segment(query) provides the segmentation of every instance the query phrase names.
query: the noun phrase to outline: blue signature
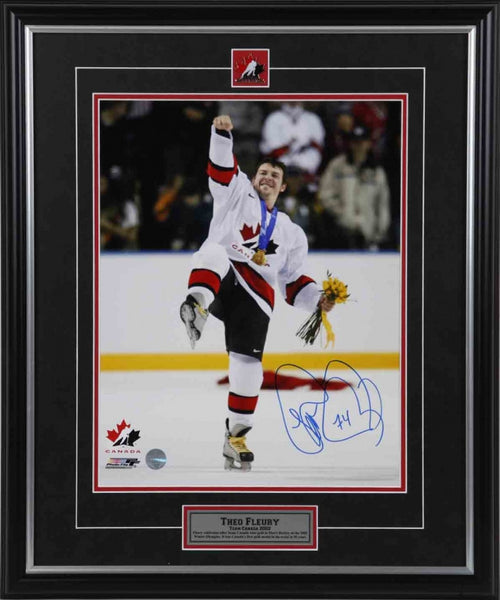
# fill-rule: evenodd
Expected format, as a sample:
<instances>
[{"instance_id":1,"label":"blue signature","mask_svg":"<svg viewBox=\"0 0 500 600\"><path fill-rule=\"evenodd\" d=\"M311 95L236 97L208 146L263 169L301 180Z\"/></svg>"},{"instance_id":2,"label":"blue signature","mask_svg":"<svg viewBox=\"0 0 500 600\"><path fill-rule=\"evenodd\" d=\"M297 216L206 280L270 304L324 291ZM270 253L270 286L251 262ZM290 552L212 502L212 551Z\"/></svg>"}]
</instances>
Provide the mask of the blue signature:
<instances>
[{"instance_id":1,"label":"blue signature","mask_svg":"<svg viewBox=\"0 0 500 600\"><path fill-rule=\"evenodd\" d=\"M287 394L286 402L282 399L277 383L275 388L286 432L291 443L299 451L305 454L317 454L323 451L326 443L344 442L368 432L377 432L375 447L380 444L384 435L384 428L382 398L377 386L372 380L363 377L351 366L342 360L330 360L326 366L322 384L307 370L295 364L282 364L276 371L276 382L280 369L294 367L309 375L322 390L322 400L297 403L295 394ZM341 402L328 393L327 386L329 381L338 381L346 385ZM338 376L328 377L328 369L338 367L347 368L357 381L350 383ZM344 397L349 389L350 398Z\"/></svg>"}]
</instances>

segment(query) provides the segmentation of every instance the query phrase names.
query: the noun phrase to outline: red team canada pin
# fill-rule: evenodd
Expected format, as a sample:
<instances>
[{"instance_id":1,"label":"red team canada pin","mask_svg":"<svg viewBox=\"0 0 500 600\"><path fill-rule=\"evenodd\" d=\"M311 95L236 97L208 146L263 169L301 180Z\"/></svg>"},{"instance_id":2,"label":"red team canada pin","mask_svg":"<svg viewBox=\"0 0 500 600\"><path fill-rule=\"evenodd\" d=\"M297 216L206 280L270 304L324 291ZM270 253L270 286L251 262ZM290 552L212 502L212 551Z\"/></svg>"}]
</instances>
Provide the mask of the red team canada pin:
<instances>
[{"instance_id":1,"label":"red team canada pin","mask_svg":"<svg viewBox=\"0 0 500 600\"><path fill-rule=\"evenodd\" d=\"M232 87L244 87L248 88L263 87L268 88L270 84L269 69L269 49L232 49L232 79L231 83Z\"/></svg>"}]
</instances>

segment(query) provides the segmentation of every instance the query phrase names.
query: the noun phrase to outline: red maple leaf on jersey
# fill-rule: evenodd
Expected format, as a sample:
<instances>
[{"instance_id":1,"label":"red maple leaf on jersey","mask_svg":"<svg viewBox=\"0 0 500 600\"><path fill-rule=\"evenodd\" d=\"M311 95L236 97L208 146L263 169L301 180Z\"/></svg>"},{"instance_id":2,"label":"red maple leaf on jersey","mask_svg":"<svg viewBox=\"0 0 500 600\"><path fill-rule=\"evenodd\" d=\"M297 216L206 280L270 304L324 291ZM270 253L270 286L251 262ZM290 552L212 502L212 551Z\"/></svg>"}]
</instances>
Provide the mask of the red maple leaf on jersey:
<instances>
[{"instance_id":1,"label":"red maple leaf on jersey","mask_svg":"<svg viewBox=\"0 0 500 600\"><path fill-rule=\"evenodd\" d=\"M115 442L119 437L123 430L131 426L130 425L129 423L128 425L124 419L120 424L117 424L117 426L116 430L108 430L107 433L107 437L110 441Z\"/></svg>"},{"instance_id":2,"label":"red maple leaf on jersey","mask_svg":"<svg viewBox=\"0 0 500 600\"><path fill-rule=\"evenodd\" d=\"M244 225L240 232L244 241L250 240L251 239L257 236L260 232L260 227L261 229L260 222L257 226L255 232L253 228L245 224Z\"/></svg>"}]
</instances>

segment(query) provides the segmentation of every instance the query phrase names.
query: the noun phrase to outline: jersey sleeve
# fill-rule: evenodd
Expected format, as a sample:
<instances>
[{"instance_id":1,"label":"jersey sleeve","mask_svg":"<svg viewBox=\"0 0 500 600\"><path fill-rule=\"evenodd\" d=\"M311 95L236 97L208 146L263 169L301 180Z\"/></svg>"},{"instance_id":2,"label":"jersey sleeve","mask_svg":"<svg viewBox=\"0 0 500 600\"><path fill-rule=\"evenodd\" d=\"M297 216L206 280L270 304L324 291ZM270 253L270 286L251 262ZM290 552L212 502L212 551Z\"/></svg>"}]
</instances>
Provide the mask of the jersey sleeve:
<instances>
[{"instance_id":1,"label":"jersey sleeve","mask_svg":"<svg viewBox=\"0 0 500 600\"><path fill-rule=\"evenodd\" d=\"M287 303L293 306L312 312L316 309L320 296L321 290L315 281L303 272L308 251L308 245L306 236L302 229L295 224L291 224L291 247L288 253L287 260L285 264L278 274L278 279L280 290Z\"/></svg>"},{"instance_id":2,"label":"jersey sleeve","mask_svg":"<svg viewBox=\"0 0 500 600\"><path fill-rule=\"evenodd\" d=\"M217 130L212 124L209 151L209 157L207 169L207 173L210 179L220 185L228 186L237 171L237 162L233 152L233 142L232 133L225 131Z\"/></svg>"},{"instance_id":3,"label":"jersey sleeve","mask_svg":"<svg viewBox=\"0 0 500 600\"><path fill-rule=\"evenodd\" d=\"M240 171L236 158L233 152L233 138L230 132L218 130L212 125L209 152L209 157L207 169L207 173L209 178L209 188L216 206L224 204L228 199L238 197L240 188L248 184L248 179L245 174Z\"/></svg>"}]
</instances>

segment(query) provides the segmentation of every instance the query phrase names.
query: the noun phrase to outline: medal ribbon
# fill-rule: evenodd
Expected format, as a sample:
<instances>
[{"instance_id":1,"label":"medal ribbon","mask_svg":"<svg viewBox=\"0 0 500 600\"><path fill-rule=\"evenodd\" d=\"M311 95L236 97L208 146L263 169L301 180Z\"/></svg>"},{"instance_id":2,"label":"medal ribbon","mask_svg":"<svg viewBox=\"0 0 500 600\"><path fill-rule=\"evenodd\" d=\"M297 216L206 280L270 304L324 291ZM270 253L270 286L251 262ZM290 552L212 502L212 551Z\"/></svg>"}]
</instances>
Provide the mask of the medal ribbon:
<instances>
[{"instance_id":1,"label":"medal ribbon","mask_svg":"<svg viewBox=\"0 0 500 600\"><path fill-rule=\"evenodd\" d=\"M273 208L269 221L267 223L267 208L264 200L260 199L261 205L261 226L258 243L258 249L265 252L268 245L274 229L276 223L277 217L277 207Z\"/></svg>"}]
</instances>

